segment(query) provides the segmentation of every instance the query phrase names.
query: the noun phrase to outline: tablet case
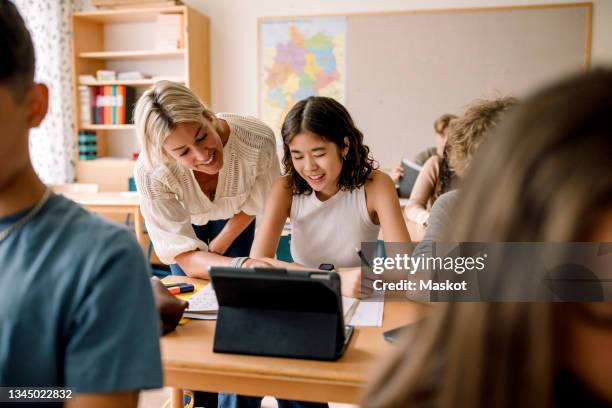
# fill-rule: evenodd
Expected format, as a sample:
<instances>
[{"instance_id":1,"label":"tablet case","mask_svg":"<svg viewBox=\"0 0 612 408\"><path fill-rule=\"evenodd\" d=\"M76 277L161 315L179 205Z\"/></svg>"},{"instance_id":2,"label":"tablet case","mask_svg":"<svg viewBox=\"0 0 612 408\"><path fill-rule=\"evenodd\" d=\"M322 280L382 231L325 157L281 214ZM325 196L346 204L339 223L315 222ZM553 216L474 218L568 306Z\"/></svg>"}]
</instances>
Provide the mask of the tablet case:
<instances>
[{"instance_id":1,"label":"tablet case","mask_svg":"<svg viewBox=\"0 0 612 408\"><path fill-rule=\"evenodd\" d=\"M258 355L320 360L336 360L343 354L345 346L344 326L340 291L340 281L337 273L321 272L291 271L276 269L211 267L209 272L219 305L219 310L215 332L213 352Z\"/></svg>"}]
</instances>

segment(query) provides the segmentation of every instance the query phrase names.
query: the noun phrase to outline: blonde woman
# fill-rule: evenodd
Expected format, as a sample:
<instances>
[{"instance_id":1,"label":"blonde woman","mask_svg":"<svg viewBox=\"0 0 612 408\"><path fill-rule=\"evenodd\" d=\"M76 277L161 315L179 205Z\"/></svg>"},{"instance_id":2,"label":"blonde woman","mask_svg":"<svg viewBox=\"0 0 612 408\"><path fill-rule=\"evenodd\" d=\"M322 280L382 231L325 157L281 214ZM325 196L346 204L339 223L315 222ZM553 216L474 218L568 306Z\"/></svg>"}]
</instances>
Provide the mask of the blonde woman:
<instances>
[{"instance_id":1,"label":"blonde woman","mask_svg":"<svg viewBox=\"0 0 612 408\"><path fill-rule=\"evenodd\" d=\"M248 259L255 228L255 216L263 212L265 198L273 183L280 174L280 168L276 153L275 137L271 129L255 118L234 114L214 114L185 86L168 81L159 81L140 98L135 109L135 120L137 135L142 151L135 165L135 177L142 210L149 235L160 260L170 265L173 273L198 278L207 278L209 265L243 266L267 266L264 262Z\"/></svg>"}]
</instances>

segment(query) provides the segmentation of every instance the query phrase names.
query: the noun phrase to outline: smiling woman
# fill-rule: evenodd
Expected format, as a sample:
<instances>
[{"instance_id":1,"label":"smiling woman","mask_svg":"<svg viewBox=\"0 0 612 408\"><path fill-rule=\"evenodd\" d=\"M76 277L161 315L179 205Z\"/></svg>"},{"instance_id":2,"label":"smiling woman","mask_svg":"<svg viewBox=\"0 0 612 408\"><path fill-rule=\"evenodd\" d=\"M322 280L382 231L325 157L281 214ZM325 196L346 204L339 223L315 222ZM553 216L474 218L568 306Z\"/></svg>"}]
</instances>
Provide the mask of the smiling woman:
<instances>
[{"instance_id":1,"label":"smiling woman","mask_svg":"<svg viewBox=\"0 0 612 408\"><path fill-rule=\"evenodd\" d=\"M275 139L272 130L257 119L234 114L214 114L185 86L168 81L159 81L139 99L135 112L135 122L142 153L135 166L135 177L146 225L157 254L162 261L171 265L173 273L206 279L209 265L266 266L264 262L247 259L254 235L254 217L263 211L265 197L280 172L275 147Z\"/></svg>"}]
</instances>

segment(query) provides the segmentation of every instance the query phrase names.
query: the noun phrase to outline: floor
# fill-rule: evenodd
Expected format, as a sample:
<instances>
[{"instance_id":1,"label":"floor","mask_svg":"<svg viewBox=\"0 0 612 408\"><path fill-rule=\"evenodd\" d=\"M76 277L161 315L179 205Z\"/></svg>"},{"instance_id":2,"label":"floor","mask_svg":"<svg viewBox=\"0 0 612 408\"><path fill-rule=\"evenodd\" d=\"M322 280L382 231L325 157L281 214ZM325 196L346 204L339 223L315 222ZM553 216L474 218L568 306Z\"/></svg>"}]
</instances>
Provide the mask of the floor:
<instances>
[{"instance_id":1,"label":"floor","mask_svg":"<svg viewBox=\"0 0 612 408\"><path fill-rule=\"evenodd\" d=\"M139 402L139 408L169 408L169 402L167 406L163 405L169 400L171 391L169 387L160 389L145 391L141 392ZM270 397L265 397L262 403L262 408L277 408L276 400ZM330 408L358 408L357 406L348 404L343 404L329 403Z\"/></svg>"}]
</instances>

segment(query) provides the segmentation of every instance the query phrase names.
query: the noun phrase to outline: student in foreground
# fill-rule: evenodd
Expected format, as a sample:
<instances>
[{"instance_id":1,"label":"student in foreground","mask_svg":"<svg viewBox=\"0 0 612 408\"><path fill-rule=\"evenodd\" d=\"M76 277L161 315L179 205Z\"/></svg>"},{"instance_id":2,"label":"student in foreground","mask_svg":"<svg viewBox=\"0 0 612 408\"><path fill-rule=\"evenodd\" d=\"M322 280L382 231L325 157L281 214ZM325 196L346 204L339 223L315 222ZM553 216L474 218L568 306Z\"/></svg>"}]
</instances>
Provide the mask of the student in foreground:
<instances>
[{"instance_id":1,"label":"student in foreground","mask_svg":"<svg viewBox=\"0 0 612 408\"><path fill-rule=\"evenodd\" d=\"M303 266L316 269L323 264L332 264L340 273L342 294L346 296L361 297L361 261L354 248L360 248L362 242L376 242L381 227L385 241L409 243L410 239L401 211L394 184L389 176L376 169L368 148L363 143L363 135L356 127L348 111L337 101L324 97L310 97L297 103L289 112L282 127L282 135L284 143L284 164L286 175L276 181L268 198L263 219L254 242L251 256L275 263L274 257L286 219L290 217L292 226L291 253L294 261Z\"/></svg>"},{"instance_id":2,"label":"student in foreground","mask_svg":"<svg viewBox=\"0 0 612 408\"><path fill-rule=\"evenodd\" d=\"M367 389L363 407L608 407L612 405L612 303L477 303L443 303L433 310L423 329L404 341ZM609 167L612 154L612 70L598 70L565 80L534 95L514 112L500 125L499 134L489 139L478 153L470 170L457 207L458 223L448 237L451 242L575 242L579 241L612 242L612 172ZM504 290L511 290L515 276L504 275L496 278L504 281Z\"/></svg>"},{"instance_id":3,"label":"student in foreground","mask_svg":"<svg viewBox=\"0 0 612 408\"><path fill-rule=\"evenodd\" d=\"M47 113L48 91L46 85L33 83L35 60L32 41L21 17L12 2L2 1L0 7L0 120L2 126L0 153L0 290L0 387L71 387L76 391L64 406L71 407L137 407L139 389L158 388L163 385L159 345L160 326L148 277L148 269L141 249L130 232L89 213L64 197L52 194L36 175L29 157L28 131L41 123ZM62 406L59 402L52 404L37 403L36 406Z\"/></svg>"}]
</instances>

